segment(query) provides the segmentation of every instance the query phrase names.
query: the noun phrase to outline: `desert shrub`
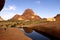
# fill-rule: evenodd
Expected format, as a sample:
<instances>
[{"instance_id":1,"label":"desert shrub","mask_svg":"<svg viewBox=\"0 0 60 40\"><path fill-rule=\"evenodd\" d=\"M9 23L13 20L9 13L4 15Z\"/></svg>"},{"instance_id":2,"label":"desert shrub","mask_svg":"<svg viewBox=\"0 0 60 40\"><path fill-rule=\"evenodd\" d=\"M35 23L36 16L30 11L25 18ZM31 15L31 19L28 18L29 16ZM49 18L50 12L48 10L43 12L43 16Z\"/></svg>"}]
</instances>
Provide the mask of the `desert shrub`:
<instances>
[{"instance_id":1,"label":"desert shrub","mask_svg":"<svg viewBox=\"0 0 60 40\"><path fill-rule=\"evenodd\" d=\"M29 25L33 23L32 21L28 21L23 23L25 25Z\"/></svg>"},{"instance_id":2,"label":"desert shrub","mask_svg":"<svg viewBox=\"0 0 60 40\"><path fill-rule=\"evenodd\" d=\"M12 25L10 26L12 27L16 27L16 24Z\"/></svg>"}]
</instances>

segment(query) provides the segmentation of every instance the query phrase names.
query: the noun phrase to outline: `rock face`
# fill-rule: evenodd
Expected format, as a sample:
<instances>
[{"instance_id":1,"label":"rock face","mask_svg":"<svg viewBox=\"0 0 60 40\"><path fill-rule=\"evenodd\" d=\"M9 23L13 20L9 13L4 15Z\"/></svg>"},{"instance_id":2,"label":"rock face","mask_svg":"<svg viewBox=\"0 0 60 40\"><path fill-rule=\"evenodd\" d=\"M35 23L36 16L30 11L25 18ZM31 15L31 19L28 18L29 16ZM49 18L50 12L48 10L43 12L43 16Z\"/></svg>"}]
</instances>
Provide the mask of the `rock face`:
<instances>
[{"instance_id":1,"label":"rock face","mask_svg":"<svg viewBox=\"0 0 60 40\"><path fill-rule=\"evenodd\" d=\"M9 20L16 20L21 16L17 14L12 18Z\"/></svg>"},{"instance_id":2,"label":"rock face","mask_svg":"<svg viewBox=\"0 0 60 40\"><path fill-rule=\"evenodd\" d=\"M2 28L0 28L0 40L32 40L32 39L26 36L20 29L16 28L9 28L5 30Z\"/></svg>"},{"instance_id":3,"label":"rock face","mask_svg":"<svg viewBox=\"0 0 60 40\"><path fill-rule=\"evenodd\" d=\"M54 17L58 23L59 21L60 23L60 14L56 14L58 15Z\"/></svg>"},{"instance_id":4,"label":"rock face","mask_svg":"<svg viewBox=\"0 0 60 40\"><path fill-rule=\"evenodd\" d=\"M33 9L26 9L22 15L23 16L26 18L28 19L26 20L40 20L41 19L38 15L34 15L36 14L31 10Z\"/></svg>"},{"instance_id":5,"label":"rock face","mask_svg":"<svg viewBox=\"0 0 60 40\"><path fill-rule=\"evenodd\" d=\"M0 15L0 21L4 21L3 20Z\"/></svg>"},{"instance_id":6,"label":"rock face","mask_svg":"<svg viewBox=\"0 0 60 40\"><path fill-rule=\"evenodd\" d=\"M56 38L53 39L58 38L60 38L60 24L53 22L55 23L51 22L48 22L50 23L46 23L36 24L33 25L35 30L39 33L43 32L43 34L44 32L46 36L46 34L49 35L50 39L52 36Z\"/></svg>"},{"instance_id":7,"label":"rock face","mask_svg":"<svg viewBox=\"0 0 60 40\"><path fill-rule=\"evenodd\" d=\"M19 15L17 14L12 18L9 20L40 20L41 19L38 15L34 15L36 14L31 10L33 9L26 9L22 15Z\"/></svg>"},{"instance_id":8,"label":"rock face","mask_svg":"<svg viewBox=\"0 0 60 40\"><path fill-rule=\"evenodd\" d=\"M34 15L34 11L33 13L32 9L26 9L23 14L23 16L30 16Z\"/></svg>"},{"instance_id":9,"label":"rock face","mask_svg":"<svg viewBox=\"0 0 60 40\"><path fill-rule=\"evenodd\" d=\"M5 0L0 0L0 12L3 7L5 3Z\"/></svg>"},{"instance_id":10,"label":"rock face","mask_svg":"<svg viewBox=\"0 0 60 40\"><path fill-rule=\"evenodd\" d=\"M23 20L25 18L23 16L17 14L12 18L9 20Z\"/></svg>"}]
</instances>

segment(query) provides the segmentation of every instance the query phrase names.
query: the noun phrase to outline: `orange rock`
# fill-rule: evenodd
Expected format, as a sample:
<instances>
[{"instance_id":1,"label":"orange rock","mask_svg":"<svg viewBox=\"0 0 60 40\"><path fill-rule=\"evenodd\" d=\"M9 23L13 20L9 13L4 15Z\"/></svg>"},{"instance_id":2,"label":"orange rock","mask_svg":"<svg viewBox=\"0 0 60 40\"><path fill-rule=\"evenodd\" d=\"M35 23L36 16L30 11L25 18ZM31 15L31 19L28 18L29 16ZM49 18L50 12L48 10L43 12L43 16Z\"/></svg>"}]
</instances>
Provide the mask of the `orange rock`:
<instances>
[{"instance_id":1,"label":"orange rock","mask_svg":"<svg viewBox=\"0 0 60 40\"><path fill-rule=\"evenodd\" d=\"M5 30L1 29L0 30L0 40L32 40L32 39L26 36L20 29L16 28L9 28Z\"/></svg>"}]
</instances>

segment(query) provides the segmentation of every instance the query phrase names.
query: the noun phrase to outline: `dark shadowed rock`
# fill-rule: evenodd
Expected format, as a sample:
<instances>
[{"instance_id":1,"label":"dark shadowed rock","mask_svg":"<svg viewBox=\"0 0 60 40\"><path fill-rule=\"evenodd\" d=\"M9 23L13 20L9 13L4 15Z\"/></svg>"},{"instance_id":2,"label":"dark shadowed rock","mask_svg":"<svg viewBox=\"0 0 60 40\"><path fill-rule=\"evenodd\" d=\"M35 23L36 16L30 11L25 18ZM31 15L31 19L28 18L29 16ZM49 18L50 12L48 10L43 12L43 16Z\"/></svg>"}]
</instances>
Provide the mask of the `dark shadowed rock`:
<instances>
[{"instance_id":1,"label":"dark shadowed rock","mask_svg":"<svg viewBox=\"0 0 60 40\"><path fill-rule=\"evenodd\" d=\"M0 0L0 11L1 11L5 3L5 0Z\"/></svg>"},{"instance_id":2,"label":"dark shadowed rock","mask_svg":"<svg viewBox=\"0 0 60 40\"><path fill-rule=\"evenodd\" d=\"M29 27L23 27L24 31L27 33L32 33L33 31L33 29Z\"/></svg>"},{"instance_id":3,"label":"dark shadowed rock","mask_svg":"<svg viewBox=\"0 0 60 40\"><path fill-rule=\"evenodd\" d=\"M40 33L41 32L51 35L55 37L60 38L60 23L54 22L47 22L49 23L44 23L36 24L34 25L34 29L38 31Z\"/></svg>"}]
</instances>

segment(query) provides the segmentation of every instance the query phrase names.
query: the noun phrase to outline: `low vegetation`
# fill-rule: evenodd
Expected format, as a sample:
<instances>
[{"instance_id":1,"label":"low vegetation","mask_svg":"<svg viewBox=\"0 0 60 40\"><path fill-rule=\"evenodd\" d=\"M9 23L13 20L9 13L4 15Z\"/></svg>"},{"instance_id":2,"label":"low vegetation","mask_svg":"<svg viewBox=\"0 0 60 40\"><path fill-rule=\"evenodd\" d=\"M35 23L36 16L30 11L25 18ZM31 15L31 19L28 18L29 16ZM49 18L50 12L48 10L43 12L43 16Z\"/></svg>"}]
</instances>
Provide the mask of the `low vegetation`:
<instances>
[{"instance_id":1,"label":"low vegetation","mask_svg":"<svg viewBox=\"0 0 60 40\"><path fill-rule=\"evenodd\" d=\"M6 28L11 27L15 27L25 25L35 24L44 23L48 21L35 20L36 21L29 20L31 21L25 21L19 20L21 21L16 21L12 20L14 21L0 21L0 27Z\"/></svg>"}]
</instances>

